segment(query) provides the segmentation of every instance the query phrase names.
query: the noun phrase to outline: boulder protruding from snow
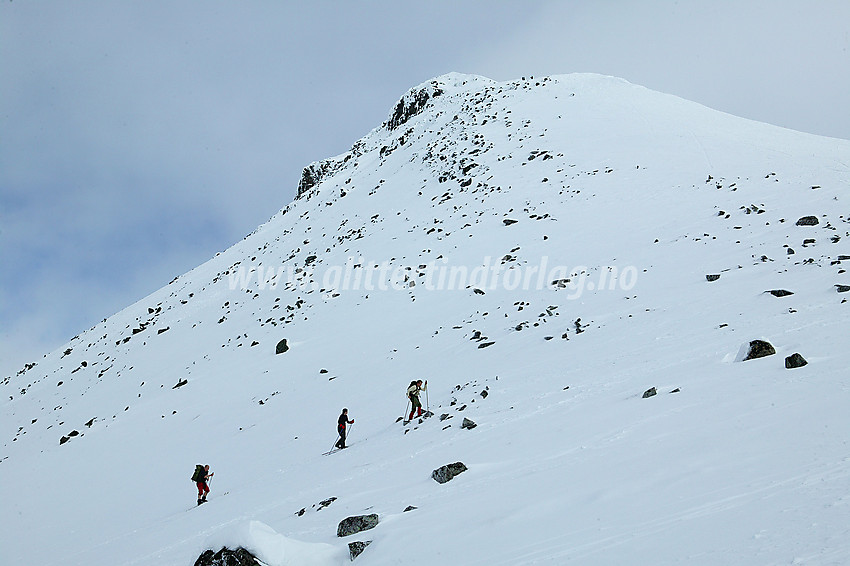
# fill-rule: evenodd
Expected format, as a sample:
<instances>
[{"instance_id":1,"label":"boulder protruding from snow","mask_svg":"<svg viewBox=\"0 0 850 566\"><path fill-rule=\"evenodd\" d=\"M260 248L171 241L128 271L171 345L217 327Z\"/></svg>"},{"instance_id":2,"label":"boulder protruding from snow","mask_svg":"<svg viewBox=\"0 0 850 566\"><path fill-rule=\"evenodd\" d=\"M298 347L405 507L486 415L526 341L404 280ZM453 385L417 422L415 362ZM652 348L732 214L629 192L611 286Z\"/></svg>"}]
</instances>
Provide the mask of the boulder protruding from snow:
<instances>
[{"instance_id":1,"label":"boulder protruding from snow","mask_svg":"<svg viewBox=\"0 0 850 566\"><path fill-rule=\"evenodd\" d=\"M819 222L818 218L814 216L804 216L797 220L796 225L799 226L813 226L818 224Z\"/></svg>"},{"instance_id":2,"label":"boulder protruding from snow","mask_svg":"<svg viewBox=\"0 0 850 566\"><path fill-rule=\"evenodd\" d=\"M721 275L719 274L707 274L705 277L708 282L712 282L720 279Z\"/></svg>"},{"instance_id":3,"label":"boulder protruding from snow","mask_svg":"<svg viewBox=\"0 0 850 566\"><path fill-rule=\"evenodd\" d=\"M208 550L201 554L195 562L194 566L258 566L259 563L253 555L245 549L240 547L235 550L231 550L224 547L216 553L212 550Z\"/></svg>"},{"instance_id":4,"label":"boulder protruding from snow","mask_svg":"<svg viewBox=\"0 0 850 566\"><path fill-rule=\"evenodd\" d=\"M809 363L799 353L795 353L785 358L785 365L786 369L793 369L805 366Z\"/></svg>"},{"instance_id":5,"label":"boulder protruding from snow","mask_svg":"<svg viewBox=\"0 0 850 566\"><path fill-rule=\"evenodd\" d=\"M352 561L359 556L372 541L371 540L367 541L356 541L348 543L350 558L351 562Z\"/></svg>"},{"instance_id":6,"label":"boulder protruding from snow","mask_svg":"<svg viewBox=\"0 0 850 566\"><path fill-rule=\"evenodd\" d=\"M441 484L446 483L461 473L469 469L461 462L456 462L451 464L445 465L433 471L431 478Z\"/></svg>"},{"instance_id":7,"label":"boulder protruding from snow","mask_svg":"<svg viewBox=\"0 0 850 566\"><path fill-rule=\"evenodd\" d=\"M278 354L284 353L289 350L289 347L287 343L287 339L284 338L278 342L275 353Z\"/></svg>"},{"instance_id":8,"label":"boulder protruding from snow","mask_svg":"<svg viewBox=\"0 0 850 566\"><path fill-rule=\"evenodd\" d=\"M793 292L782 289L775 289L777 290L773 290L767 291L767 292L776 297L780 297L789 296L794 294Z\"/></svg>"},{"instance_id":9,"label":"boulder protruding from snow","mask_svg":"<svg viewBox=\"0 0 850 566\"><path fill-rule=\"evenodd\" d=\"M477 425L475 422L467 418L464 418L462 422L461 428L464 429L471 429L476 427Z\"/></svg>"},{"instance_id":10,"label":"boulder protruding from snow","mask_svg":"<svg viewBox=\"0 0 850 566\"><path fill-rule=\"evenodd\" d=\"M656 387L652 387L644 392L642 396L642 398L648 398L657 395L657 391Z\"/></svg>"},{"instance_id":11,"label":"boulder protruding from snow","mask_svg":"<svg viewBox=\"0 0 850 566\"><path fill-rule=\"evenodd\" d=\"M769 342L762 340L752 340L749 345L749 349L744 361L764 357L775 354L776 352L773 346Z\"/></svg>"},{"instance_id":12,"label":"boulder protruding from snow","mask_svg":"<svg viewBox=\"0 0 850 566\"><path fill-rule=\"evenodd\" d=\"M344 537L374 528L379 522L379 518L377 514L368 514L370 515L353 516L345 518L338 524L337 537Z\"/></svg>"}]
</instances>

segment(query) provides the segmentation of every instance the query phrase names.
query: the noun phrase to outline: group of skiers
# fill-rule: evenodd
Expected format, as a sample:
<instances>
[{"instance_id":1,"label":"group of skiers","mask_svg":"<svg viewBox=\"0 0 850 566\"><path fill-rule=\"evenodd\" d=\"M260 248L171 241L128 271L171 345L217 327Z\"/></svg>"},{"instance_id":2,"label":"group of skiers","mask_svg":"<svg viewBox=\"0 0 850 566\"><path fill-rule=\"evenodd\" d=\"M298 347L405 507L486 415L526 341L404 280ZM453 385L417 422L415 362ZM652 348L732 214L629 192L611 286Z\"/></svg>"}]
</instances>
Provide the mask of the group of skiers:
<instances>
[{"instance_id":1,"label":"group of skiers","mask_svg":"<svg viewBox=\"0 0 850 566\"><path fill-rule=\"evenodd\" d=\"M411 410L405 423L411 421L415 416L420 417L424 414L421 401L419 397L420 393L427 390L427 381L417 380L413 380L407 388L406 395L411 405ZM206 497L210 490L208 482L215 473L209 471L209 465L202 465L198 464L191 479L197 484L198 494L197 504L200 505L207 501ZM337 430L339 437L334 446L336 449L343 449L347 448L346 444L347 428L347 424L354 424L354 419L348 420L348 408L343 408L338 420Z\"/></svg>"}]
</instances>

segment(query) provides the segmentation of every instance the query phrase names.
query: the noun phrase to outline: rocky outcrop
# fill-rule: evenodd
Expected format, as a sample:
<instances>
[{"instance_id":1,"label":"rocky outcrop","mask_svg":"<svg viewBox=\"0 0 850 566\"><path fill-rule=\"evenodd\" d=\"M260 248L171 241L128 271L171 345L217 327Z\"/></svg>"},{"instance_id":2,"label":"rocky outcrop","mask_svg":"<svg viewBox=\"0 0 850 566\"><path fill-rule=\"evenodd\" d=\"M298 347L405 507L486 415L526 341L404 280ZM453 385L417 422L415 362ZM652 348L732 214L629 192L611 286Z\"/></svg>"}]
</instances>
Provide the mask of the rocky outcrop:
<instances>
[{"instance_id":1,"label":"rocky outcrop","mask_svg":"<svg viewBox=\"0 0 850 566\"><path fill-rule=\"evenodd\" d=\"M461 462L454 462L456 463L446 465L434 470L431 477L440 484L446 483L461 473L469 469Z\"/></svg>"},{"instance_id":2,"label":"rocky outcrop","mask_svg":"<svg viewBox=\"0 0 850 566\"><path fill-rule=\"evenodd\" d=\"M297 188L296 198L300 198L314 187L326 176L333 173L336 169L338 164L332 160L323 160L323 161L311 163L302 170L302 176Z\"/></svg>"},{"instance_id":3,"label":"rocky outcrop","mask_svg":"<svg viewBox=\"0 0 850 566\"><path fill-rule=\"evenodd\" d=\"M657 391L656 387L652 387L644 392L642 396L642 398L648 398L657 395Z\"/></svg>"},{"instance_id":4,"label":"rocky outcrop","mask_svg":"<svg viewBox=\"0 0 850 566\"><path fill-rule=\"evenodd\" d=\"M212 550L208 550L201 554L195 562L194 566L258 566L260 563L250 552L240 547L233 551L225 547L217 552Z\"/></svg>"},{"instance_id":5,"label":"rocky outcrop","mask_svg":"<svg viewBox=\"0 0 850 566\"><path fill-rule=\"evenodd\" d=\"M433 81L420 89L412 89L405 94L397 103L390 118L385 124L386 128L391 131L405 123L411 118L421 112L432 98L440 96L443 92L436 81Z\"/></svg>"},{"instance_id":6,"label":"rocky outcrop","mask_svg":"<svg viewBox=\"0 0 850 566\"><path fill-rule=\"evenodd\" d=\"M345 518L338 524L337 537L344 537L374 528L379 522L379 518L377 514L368 514L370 515L353 516Z\"/></svg>"}]
</instances>

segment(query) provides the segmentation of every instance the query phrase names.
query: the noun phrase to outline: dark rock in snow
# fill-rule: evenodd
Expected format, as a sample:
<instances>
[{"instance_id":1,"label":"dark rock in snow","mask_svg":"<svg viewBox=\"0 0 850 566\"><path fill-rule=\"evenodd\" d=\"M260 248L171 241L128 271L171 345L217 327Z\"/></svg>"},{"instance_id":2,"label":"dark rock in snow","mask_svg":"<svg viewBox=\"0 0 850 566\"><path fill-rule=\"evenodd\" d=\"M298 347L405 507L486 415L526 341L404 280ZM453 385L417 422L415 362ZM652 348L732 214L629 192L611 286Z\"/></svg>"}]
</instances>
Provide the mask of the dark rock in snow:
<instances>
[{"instance_id":1,"label":"dark rock in snow","mask_svg":"<svg viewBox=\"0 0 850 566\"><path fill-rule=\"evenodd\" d=\"M477 425L475 422L467 418L464 418L462 422L461 428L464 429L471 429L476 427Z\"/></svg>"},{"instance_id":2,"label":"dark rock in snow","mask_svg":"<svg viewBox=\"0 0 850 566\"><path fill-rule=\"evenodd\" d=\"M503 222L505 226L508 226L516 223L519 221L512 219L504 219Z\"/></svg>"},{"instance_id":3,"label":"dark rock in snow","mask_svg":"<svg viewBox=\"0 0 850 566\"><path fill-rule=\"evenodd\" d=\"M816 216L804 216L799 219L796 223L797 226L810 226L817 225L819 222Z\"/></svg>"},{"instance_id":4,"label":"dark rock in snow","mask_svg":"<svg viewBox=\"0 0 850 566\"><path fill-rule=\"evenodd\" d=\"M212 550L208 550L201 554L195 562L194 566L258 566L260 563L250 552L241 547L235 550L231 550L225 547L217 552Z\"/></svg>"},{"instance_id":5,"label":"dark rock in snow","mask_svg":"<svg viewBox=\"0 0 850 566\"><path fill-rule=\"evenodd\" d=\"M406 512L418 509L416 508L418 507L413 506L408 506L402 511L405 512Z\"/></svg>"},{"instance_id":6,"label":"dark rock in snow","mask_svg":"<svg viewBox=\"0 0 850 566\"><path fill-rule=\"evenodd\" d=\"M767 292L776 297L782 297L792 295L795 293L782 289L778 289L780 290L771 290Z\"/></svg>"},{"instance_id":7,"label":"dark rock in snow","mask_svg":"<svg viewBox=\"0 0 850 566\"><path fill-rule=\"evenodd\" d=\"M379 522L379 518L377 514L370 514L368 515L354 516L343 519L338 526L337 537L343 537L348 536L353 534L371 529L378 525Z\"/></svg>"},{"instance_id":8,"label":"dark rock in snow","mask_svg":"<svg viewBox=\"0 0 850 566\"><path fill-rule=\"evenodd\" d=\"M655 387L652 387L644 392L642 396L642 398L648 398L656 395L657 391Z\"/></svg>"},{"instance_id":9,"label":"dark rock in snow","mask_svg":"<svg viewBox=\"0 0 850 566\"><path fill-rule=\"evenodd\" d=\"M179 379L178 382L172 389L177 389L187 384L188 382L188 380L184 379Z\"/></svg>"},{"instance_id":10,"label":"dark rock in snow","mask_svg":"<svg viewBox=\"0 0 850 566\"><path fill-rule=\"evenodd\" d=\"M837 292L841 293L850 291L850 285L846 285L836 284L835 287L837 288Z\"/></svg>"},{"instance_id":11,"label":"dark rock in snow","mask_svg":"<svg viewBox=\"0 0 850 566\"><path fill-rule=\"evenodd\" d=\"M707 281L712 282L717 280L721 277L720 274L708 274L705 276Z\"/></svg>"},{"instance_id":12,"label":"dark rock in snow","mask_svg":"<svg viewBox=\"0 0 850 566\"><path fill-rule=\"evenodd\" d=\"M445 465L433 471L431 477L436 481L441 484L448 482L456 476L468 469L462 462L456 462L456 463Z\"/></svg>"},{"instance_id":13,"label":"dark rock in snow","mask_svg":"<svg viewBox=\"0 0 850 566\"><path fill-rule=\"evenodd\" d=\"M278 343L276 347L276 352L274 353L279 354L284 353L288 351L289 347L287 343L287 339L283 339L278 342Z\"/></svg>"},{"instance_id":14,"label":"dark rock in snow","mask_svg":"<svg viewBox=\"0 0 850 566\"><path fill-rule=\"evenodd\" d=\"M359 556L372 541L357 541L349 543L350 560L352 561Z\"/></svg>"},{"instance_id":15,"label":"dark rock in snow","mask_svg":"<svg viewBox=\"0 0 850 566\"><path fill-rule=\"evenodd\" d=\"M808 363L799 353L795 353L785 358L785 365L786 369L793 369L805 366Z\"/></svg>"},{"instance_id":16,"label":"dark rock in snow","mask_svg":"<svg viewBox=\"0 0 850 566\"><path fill-rule=\"evenodd\" d=\"M749 345L749 350L744 360L744 361L763 357L775 354L776 352L773 346L769 342L761 340L752 340Z\"/></svg>"}]
</instances>

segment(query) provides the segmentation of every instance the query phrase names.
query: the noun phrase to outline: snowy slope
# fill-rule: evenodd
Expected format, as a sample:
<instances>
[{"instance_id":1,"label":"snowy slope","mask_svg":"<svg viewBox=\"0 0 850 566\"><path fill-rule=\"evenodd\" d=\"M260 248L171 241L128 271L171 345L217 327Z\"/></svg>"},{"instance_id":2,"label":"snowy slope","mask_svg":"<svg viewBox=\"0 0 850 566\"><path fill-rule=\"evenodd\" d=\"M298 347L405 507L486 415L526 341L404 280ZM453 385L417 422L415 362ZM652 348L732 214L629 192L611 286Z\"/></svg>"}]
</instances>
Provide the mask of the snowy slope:
<instances>
[{"instance_id":1,"label":"snowy slope","mask_svg":"<svg viewBox=\"0 0 850 566\"><path fill-rule=\"evenodd\" d=\"M297 199L238 244L88 331L31 367L3 379L0 424L0 564L189 565L207 548L244 544L270 564L347 564L349 540L372 540L358 564L850 564L850 450L848 446L848 312L845 265L850 258L850 143L747 121L610 77L582 74L503 82L450 73L410 90L382 124L343 155L306 167ZM428 379L432 419L401 425L405 386L414 378ZM191 471L201 461L215 470L210 503L195 509ZM380 515L376 529L343 539L335 537L339 520L366 512ZM336 418L344 405L354 420L350 450L323 456L335 439ZM460 460L469 470L442 486L429 477L433 469ZM769 340L777 354L742 362L750 340ZM786 370L784 359L797 352L810 363ZM816 216L817 225L797 225L805 216ZM464 416L479 426L461 430ZM274 353L282 338L290 349Z\"/></svg>"}]
</instances>

